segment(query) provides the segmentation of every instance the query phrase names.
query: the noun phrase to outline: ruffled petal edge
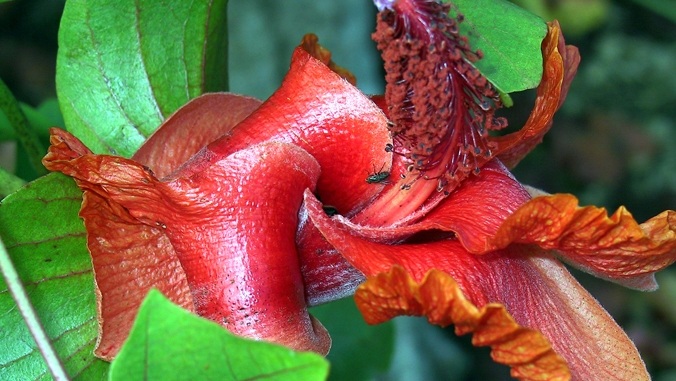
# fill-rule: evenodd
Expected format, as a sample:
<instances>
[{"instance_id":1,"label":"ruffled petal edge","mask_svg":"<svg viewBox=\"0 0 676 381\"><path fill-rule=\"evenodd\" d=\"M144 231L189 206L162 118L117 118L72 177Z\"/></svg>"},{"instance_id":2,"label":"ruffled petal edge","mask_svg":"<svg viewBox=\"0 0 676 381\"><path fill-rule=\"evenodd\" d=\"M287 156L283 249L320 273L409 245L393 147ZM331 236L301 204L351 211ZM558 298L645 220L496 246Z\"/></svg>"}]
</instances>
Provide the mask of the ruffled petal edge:
<instances>
[{"instance_id":1,"label":"ruffled petal edge","mask_svg":"<svg viewBox=\"0 0 676 381\"><path fill-rule=\"evenodd\" d=\"M621 207L609 218L606 209L593 206L579 207L577 198L567 193L537 197L524 204L505 220L493 238L489 240L483 253L506 247L513 242L535 244L545 249L556 250L562 260L580 269L631 288L643 290L655 290L657 286L653 274L676 262L676 212L668 210L654 217L642 224L638 224L625 207Z\"/></svg>"},{"instance_id":2,"label":"ruffled petal edge","mask_svg":"<svg viewBox=\"0 0 676 381\"><path fill-rule=\"evenodd\" d=\"M461 335L473 332L472 343L476 346L491 346L491 356L496 362L511 366L511 376L522 380L569 380L571 376L565 360L555 353L548 341L540 332L518 325L501 304L489 303L479 309L465 298L457 283L447 273L434 269L430 270L419 284L401 267L394 265L389 272L370 277L356 291L355 300L367 323L378 324L402 315L426 316L429 322L443 327L454 324L456 334Z\"/></svg>"}]
</instances>

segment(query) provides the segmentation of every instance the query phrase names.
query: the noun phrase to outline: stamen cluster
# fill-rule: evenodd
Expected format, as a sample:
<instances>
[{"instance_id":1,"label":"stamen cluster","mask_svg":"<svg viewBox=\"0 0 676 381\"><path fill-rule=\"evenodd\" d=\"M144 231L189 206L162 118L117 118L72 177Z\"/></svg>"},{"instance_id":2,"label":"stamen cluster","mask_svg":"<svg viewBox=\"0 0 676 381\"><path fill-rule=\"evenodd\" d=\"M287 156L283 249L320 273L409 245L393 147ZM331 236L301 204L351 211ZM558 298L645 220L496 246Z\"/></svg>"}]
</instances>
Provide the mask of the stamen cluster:
<instances>
[{"instance_id":1,"label":"stamen cluster","mask_svg":"<svg viewBox=\"0 0 676 381\"><path fill-rule=\"evenodd\" d=\"M494 117L495 109L502 106L496 88L471 64L482 58L482 52L470 50L467 37L460 35L458 25L464 18L459 13L456 19L448 17L452 5L426 0L399 0L394 3L393 10L387 9L379 14L376 32L372 36L382 53L386 72L386 100L389 106L389 115L393 123L389 126L395 141L394 152L404 155L410 160L409 171L415 172L414 181L420 178L438 180L437 191L454 187L473 171L478 173L481 166L493 157L494 143L488 141L488 130L495 130L507 127L506 119Z\"/></svg>"}]
</instances>

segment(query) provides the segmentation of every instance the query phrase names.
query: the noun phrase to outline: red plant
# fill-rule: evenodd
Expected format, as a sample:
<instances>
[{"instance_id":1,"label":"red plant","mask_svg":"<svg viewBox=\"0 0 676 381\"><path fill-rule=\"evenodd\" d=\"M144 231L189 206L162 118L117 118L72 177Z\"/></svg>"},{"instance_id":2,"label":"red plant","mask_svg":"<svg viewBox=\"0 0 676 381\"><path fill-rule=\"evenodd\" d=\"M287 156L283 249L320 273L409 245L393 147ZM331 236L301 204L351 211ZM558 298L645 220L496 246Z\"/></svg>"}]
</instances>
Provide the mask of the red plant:
<instances>
[{"instance_id":1,"label":"red plant","mask_svg":"<svg viewBox=\"0 0 676 381\"><path fill-rule=\"evenodd\" d=\"M93 154L70 133L53 128L52 145L44 165L74 177L85 195L82 209L96 276L101 334L97 355L109 359L115 356L130 327L138 306L150 287L158 288L173 301L239 334L326 354L331 341L324 327L307 312L307 307L348 296L368 277L355 296L367 322L378 323L402 314L425 315L433 324L455 324L458 334L474 332L474 344L492 346L494 360L511 365L513 376L524 379L648 379L645 368L632 342L595 300L572 277L555 256L593 274L638 289L655 289L653 273L673 263L676 257L676 213L668 211L639 226L623 208L609 219L603 209L578 207L573 195L535 197L507 171L541 140L564 99L580 58L575 48L565 46L557 23L552 23L542 45L544 71L533 114L520 132L492 138L486 130L505 127L506 121L493 115L500 103L497 91L469 62L481 58L458 33L456 21L443 16L449 11L435 2L400 1L380 15L376 35L386 63L388 85L385 97L367 98L337 74L349 75L330 61L330 53L316 44L316 37L308 36L294 54L291 67L280 89L265 102L231 94L208 94L193 100L170 117L131 159ZM396 182L365 181L369 169L382 167Z\"/></svg>"}]
</instances>

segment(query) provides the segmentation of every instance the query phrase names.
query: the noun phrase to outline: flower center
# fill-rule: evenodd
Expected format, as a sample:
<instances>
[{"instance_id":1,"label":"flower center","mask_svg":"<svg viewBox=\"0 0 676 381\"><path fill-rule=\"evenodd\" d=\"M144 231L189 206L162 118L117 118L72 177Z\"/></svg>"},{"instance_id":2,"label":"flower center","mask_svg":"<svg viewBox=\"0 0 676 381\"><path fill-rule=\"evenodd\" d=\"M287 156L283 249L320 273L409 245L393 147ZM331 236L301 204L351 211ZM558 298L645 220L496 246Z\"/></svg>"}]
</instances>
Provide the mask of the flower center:
<instances>
[{"instance_id":1,"label":"flower center","mask_svg":"<svg viewBox=\"0 0 676 381\"><path fill-rule=\"evenodd\" d=\"M494 109L501 106L498 93L491 83L471 64L482 57L481 51L470 51L466 36L459 36L458 23L464 19L460 14L456 20L447 16L451 8L451 4L441 4L434 1L398 0L393 6L393 11L386 10L379 15L377 29L373 36L377 43L385 63L387 85L386 100L390 108L389 115L393 123L390 128L394 138L394 152L404 155L412 166L411 171L417 173L408 180L413 181L421 178L437 180L437 191L450 190L473 171L478 172L480 167L493 156L494 143L487 141L488 129L500 129L506 127L506 119L494 117Z\"/></svg>"},{"instance_id":2,"label":"flower center","mask_svg":"<svg viewBox=\"0 0 676 381\"><path fill-rule=\"evenodd\" d=\"M479 173L481 166L493 158L496 145L488 140L488 131L507 127L506 119L494 117L495 110L502 106L497 89L471 64L482 58L482 52L470 50L467 37L460 35L458 24L464 20L459 13L456 19L448 17L452 5L426 0L395 0L380 5L376 31L372 36L381 51L385 66L387 84L385 98L389 108L390 128L394 144L384 148L401 156L406 171L397 184L387 190L356 218L355 222L375 226L383 226L401 223L422 205L427 205L434 191L443 192L434 203L447 195L464 179L473 173Z\"/></svg>"}]
</instances>

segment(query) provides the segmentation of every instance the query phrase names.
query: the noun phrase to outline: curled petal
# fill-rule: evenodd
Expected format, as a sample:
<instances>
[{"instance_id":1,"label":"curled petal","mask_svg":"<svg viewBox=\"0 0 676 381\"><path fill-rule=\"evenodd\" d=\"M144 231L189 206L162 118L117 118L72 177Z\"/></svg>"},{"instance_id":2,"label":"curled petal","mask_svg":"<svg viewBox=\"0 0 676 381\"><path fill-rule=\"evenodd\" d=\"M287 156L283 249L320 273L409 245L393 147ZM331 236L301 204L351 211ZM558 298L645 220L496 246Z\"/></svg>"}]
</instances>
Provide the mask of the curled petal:
<instances>
[{"instance_id":1,"label":"curled petal","mask_svg":"<svg viewBox=\"0 0 676 381\"><path fill-rule=\"evenodd\" d=\"M318 37L314 34L306 34L303 38L301 45L303 49L323 63L342 78L346 80L355 87L356 85L356 78L350 71L335 64L331 59L331 52L327 49L321 46L318 42Z\"/></svg>"},{"instance_id":2,"label":"curled petal","mask_svg":"<svg viewBox=\"0 0 676 381\"><path fill-rule=\"evenodd\" d=\"M576 47L566 46L558 22L548 22L548 33L542 43L542 48L544 65L542 80L537 90L537 96L534 108L525 126L519 131L500 137L491 138L498 143L497 156L510 170L537 145L541 142L543 137L550 128L554 114L559 108L566 96L568 89L577 69L580 57Z\"/></svg>"},{"instance_id":3,"label":"curled petal","mask_svg":"<svg viewBox=\"0 0 676 381\"><path fill-rule=\"evenodd\" d=\"M173 174L173 178L186 177L239 150L261 142L273 140L297 145L312 155L321 165L322 171L317 187L323 202L334 207L343 215L348 215L367 203L381 191L383 185L366 183L367 171L384 166L389 168L393 155L385 150L386 145L391 143L385 117L378 107L358 90L300 47L294 53L290 69L280 88L254 112L232 130L199 152L177 173Z\"/></svg>"},{"instance_id":4,"label":"curled petal","mask_svg":"<svg viewBox=\"0 0 676 381\"><path fill-rule=\"evenodd\" d=\"M648 380L649 376L633 343L607 313L551 254L533 246L513 244L504 249L482 255L469 254L459 241L451 239L422 244L409 244L394 246L375 243L350 235L350 229L335 218L331 219L322 212L321 207L311 193L305 192L305 202L311 219L325 237L350 263L367 276L389 271L395 265L402 266L416 282L422 282L429 269L437 269L450 275L458 284L465 297L479 309L490 303L501 303L519 325L538 330L543 333L557 353L566 360L574 380Z\"/></svg>"},{"instance_id":5,"label":"curled petal","mask_svg":"<svg viewBox=\"0 0 676 381\"><path fill-rule=\"evenodd\" d=\"M653 273L663 269L676 261L676 211L666 211L642 224L638 224L624 207L621 207L609 218L605 209L592 206L578 207L578 201L573 195L559 194L535 198L521 207L501 225L494 238L490 240L483 251L486 252L505 247L513 242L536 244L544 249L556 249L565 261L587 272L632 288L644 290L653 290L657 288Z\"/></svg>"},{"instance_id":6,"label":"curled petal","mask_svg":"<svg viewBox=\"0 0 676 381\"><path fill-rule=\"evenodd\" d=\"M302 149L286 143L270 142L242 150L187 178L181 178L171 182L161 182L139 163L119 157L100 155L86 155L72 159L68 151L61 155L51 147L46 164L53 170L59 170L77 179L81 188L94 192L121 205L135 218L149 226L163 228L173 246L186 276L197 313L218 323L239 335L280 343L298 350L310 350L326 354L330 346L330 339L324 327L307 312L295 244L295 234L303 190L313 187L319 175L318 163ZM53 140L65 144L76 139L64 131L54 130Z\"/></svg>"},{"instance_id":7,"label":"curled petal","mask_svg":"<svg viewBox=\"0 0 676 381\"><path fill-rule=\"evenodd\" d=\"M162 124L146 141L131 158L136 161L151 168L157 178L162 178L175 170L206 145L212 142L222 135L228 132L260 106L263 101L250 97L228 93L208 93L195 98L180 108L169 117Z\"/></svg>"},{"instance_id":8,"label":"curled petal","mask_svg":"<svg viewBox=\"0 0 676 381\"><path fill-rule=\"evenodd\" d=\"M426 316L429 322L443 327L454 324L457 335L473 333L472 342L475 346L490 346L492 350L491 355L495 361L510 366L512 376L521 380L537 380L558 381L569 380L571 376L565 360L556 354L547 340L540 332L519 326L501 304L492 303L486 304L480 310L465 298L457 283L447 274L435 269L430 270L419 283L415 282L402 267L394 265L389 273L382 273L370 278L356 290L355 300L367 323L378 324L400 315Z\"/></svg>"},{"instance_id":9,"label":"curled petal","mask_svg":"<svg viewBox=\"0 0 676 381\"><path fill-rule=\"evenodd\" d=\"M299 224L296 236L296 246L304 282L306 303L310 307L319 305L351 296L357 288L365 279L362 273L347 262L344 257L329 244L310 220L304 204L299 215Z\"/></svg>"},{"instance_id":10,"label":"curled petal","mask_svg":"<svg viewBox=\"0 0 676 381\"><path fill-rule=\"evenodd\" d=\"M91 254L96 288L99 331L95 353L98 357L110 361L116 356L130 331L140 305L149 291L154 288L159 290L175 303L192 312L194 311L193 301L184 272L172 245L162 229L142 224L118 204L89 191L84 191L80 214L87 230L87 247Z\"/></svg>"},{"instance_id":11,"label":"curled petal","mask_svg":"<svg viewBox=\"0 0 676 381\"><path fill-rule=\"evenodd\" d=\"M531 197L528 193L499 160L493 160L482 167L481 172L467 179L436 207L427 213L421 221L407 226L395 227L374 227L359 225L341 216L333 217L351 229L351 234L376 242L392 244L400 242L418 232L433 229L454 232L462 244L471 252L482 251L486 246L486 242L493 237L504 220Z\"/></svg>"}]
</instances>

